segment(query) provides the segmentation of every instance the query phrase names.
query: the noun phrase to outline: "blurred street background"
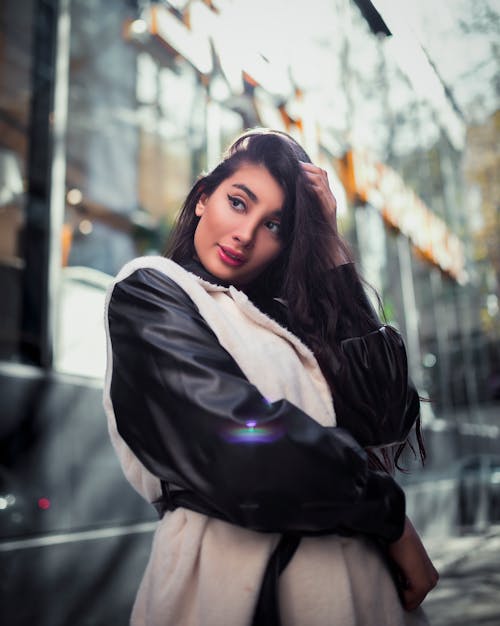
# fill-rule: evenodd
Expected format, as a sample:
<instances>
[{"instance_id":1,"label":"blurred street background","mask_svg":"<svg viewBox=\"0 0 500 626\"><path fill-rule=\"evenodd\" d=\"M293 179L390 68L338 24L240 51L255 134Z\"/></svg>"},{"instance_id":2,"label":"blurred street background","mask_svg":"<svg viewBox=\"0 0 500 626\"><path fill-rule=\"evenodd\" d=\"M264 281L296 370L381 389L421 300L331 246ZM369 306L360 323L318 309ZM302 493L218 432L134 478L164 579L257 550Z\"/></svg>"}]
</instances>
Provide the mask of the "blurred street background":
<instances>
[{"instance_id":1,"label":"blurred street background","mask_svg":"<svg viewBox=\"0 0 500 626\"><path fill-rule=\"evenodd\" d=\"M433 626L497 626L499 622L499 606L498 591L500 587L500 527L497 526L477 535L469 535L438 540L428 539L427 546L440 574L439 586L428 596L424 606Z\"/></svg>"},{"instance_id":2,"label":"blurred street background","mask_svg":"<svg viewBox=\"0 0 500 626\"><path fill-rule=\"evenodd\" d=\"M411 374L423 398L422 421L428 456L424 469L410 453L403 459L410 472L396 475L407 495L408 511L442 574L440 584L424 603L433 626L491 626L500 624L500 148L500 8L498 0L177 0L0 0L0 622L9 626L124 626L147 559L156 514L125 482L109 441L101 401L105 356L102 316L105 288L122 265L135 256L161 253L179 207L198 174L213 167L232 138L246 127L265 126L287 131L305 146L313 160L327 170L338 204L339 227L353 249L364 277L380 294L386 320L400 329L407 344Z\"/></svg>"}]
</instances>

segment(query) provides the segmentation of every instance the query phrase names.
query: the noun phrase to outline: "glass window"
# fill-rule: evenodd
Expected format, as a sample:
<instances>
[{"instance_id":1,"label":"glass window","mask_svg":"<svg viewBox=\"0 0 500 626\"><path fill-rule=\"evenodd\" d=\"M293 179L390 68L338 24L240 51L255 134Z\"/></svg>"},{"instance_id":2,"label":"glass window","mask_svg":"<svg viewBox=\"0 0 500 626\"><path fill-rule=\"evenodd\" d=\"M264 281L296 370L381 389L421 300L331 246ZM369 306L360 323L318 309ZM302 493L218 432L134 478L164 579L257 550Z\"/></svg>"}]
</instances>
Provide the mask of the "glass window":
<instances>
[{"instance_id":1,"label":"glass window","mask_svg":"<svg viewBox=\"0 0 500 626\"><path fill-rule=\"evenodd\" d=\"M128 16L126 3L100 3L99 20L93 19L91 3L81 0L71 2L71 48L67 142L67 181L66 213L63 231L63 264L54 365L57 371L102 378L105 365L105 345L102 327L102 314L106 289L115 274L130 259L143 254L161 254L171 225L196 175L206 167L206 141L205 122L206 90L192 66L180 57L134 46L122 36L124 24Z\"/></svg>"},{"instance_id":2,"label":"glass window","mask_svg":"<svg viewBox=\"0 0 500 626\"><path fill-rule=\"evenodd\" d=\"M20 360L22 277L24 262L20 248L20 237L24 221L27 186L28 152L28 132L30 120L30 103L32 91L31 66L33 3L25 1L22 12L15 2L5 2L0 5L0 212L0 287L2 294L0 301L0 360Z\"/></svg>"}]
</instances>

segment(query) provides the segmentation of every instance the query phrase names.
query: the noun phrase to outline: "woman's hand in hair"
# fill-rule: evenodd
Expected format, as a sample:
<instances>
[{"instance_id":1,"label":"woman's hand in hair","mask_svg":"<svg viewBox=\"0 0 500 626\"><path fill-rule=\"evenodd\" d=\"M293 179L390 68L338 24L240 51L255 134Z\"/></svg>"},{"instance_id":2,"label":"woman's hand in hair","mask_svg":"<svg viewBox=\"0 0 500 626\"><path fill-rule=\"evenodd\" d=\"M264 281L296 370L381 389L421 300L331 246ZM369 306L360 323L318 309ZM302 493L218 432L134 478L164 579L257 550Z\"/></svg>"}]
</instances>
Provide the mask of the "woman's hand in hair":
<instances>
[{"instance_id":1,"label":"woman's hand in hair","mask_svg":"<svg viewBox=\"0 0 500 626\"><path fill-rule=\"evenodd\" d=\"M325 217L332 229L331 234L332 241L331 246L332 255L331 262L333 267L343 264L348 263L350 260L345 252L345 247L340 244L337 225L337 202L329 184L327 172L323 169L314 164L300 161L301 167L309 186L316 194Z\"/></svg>"},{"instance_id":2,"label":"woman's hand in hair","mask_svg":"<svg viewBox=\"0 0 500 626\"><path fill-rule=\"evenodd\" d=\"M337 202L331 190L328 179L328 175L326 171L312 163L301 162L302 171L305 175L310 187L315 191L319 200L325 216L331 223L334 228L335 234L337 231Z\"/></svg>"},{"instance_id":3,"label":"woman's hand in hair","mask_svg":"<svg viewBox=\"0 0 500 626\"><path fill-rule=\"evenodd\" d=\"M410 611L415 609L422 603L426 596L437 584L439 575L432 563L416 531L408 518L406 517L404 530L402 536L388 546L388 555L396 567L400 593L405 609Z\"/></svg>"}]
</instances>

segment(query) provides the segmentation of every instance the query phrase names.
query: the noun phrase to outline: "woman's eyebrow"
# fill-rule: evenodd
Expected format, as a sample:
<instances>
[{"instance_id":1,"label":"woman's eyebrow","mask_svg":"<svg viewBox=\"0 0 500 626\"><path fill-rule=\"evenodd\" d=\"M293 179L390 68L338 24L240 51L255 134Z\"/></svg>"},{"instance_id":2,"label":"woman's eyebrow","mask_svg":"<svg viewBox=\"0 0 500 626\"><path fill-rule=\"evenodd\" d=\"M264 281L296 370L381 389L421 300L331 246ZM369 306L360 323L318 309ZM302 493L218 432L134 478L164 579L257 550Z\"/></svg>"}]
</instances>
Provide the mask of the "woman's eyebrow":
<instances>
[{"instance_id":1,"label":"woman's eyebrow","mask_svg":"<svg viewBox=\"0 0 500 626\"><path fill-rule=\"evenodd\" d=\"M281 218L281 217L283 214L283 210L281 209L277 209L271 213L271 217Z\"/></svg>"},{"instance_id":2,"label":"woman's eyebrow","mask_svg":"<svg viewBox=\"0 0 500 626\"><path fill-rule=\"evenodd\" d=\"M258 199L255 193L246 186L246 185L238 183L234 183L232 186L237 188L245 192L247 195L252 201L252 202L257 203Z\"/></svg>"}]
</instances>

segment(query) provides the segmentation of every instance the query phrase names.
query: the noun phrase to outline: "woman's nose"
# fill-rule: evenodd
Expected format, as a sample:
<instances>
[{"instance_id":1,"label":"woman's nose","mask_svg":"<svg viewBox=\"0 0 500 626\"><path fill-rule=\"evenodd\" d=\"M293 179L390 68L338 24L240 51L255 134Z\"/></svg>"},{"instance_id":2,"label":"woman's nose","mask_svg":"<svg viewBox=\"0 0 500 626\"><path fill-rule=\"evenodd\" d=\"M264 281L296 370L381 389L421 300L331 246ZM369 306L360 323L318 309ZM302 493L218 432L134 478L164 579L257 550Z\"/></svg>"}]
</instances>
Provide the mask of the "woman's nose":
<instances>
[{"instance_id":1,"label":"woman's nose","mask_svg":"<svg viewBox=\"0 0 500 626\"><path fill-rule=\"evenodd\" d=\"M242 246L247 247L252 245L255 239L257 226L253 224L248 222L240 225L238 229L233 233L233 239L241 244Z\"/></svg>"}]
</instances>

